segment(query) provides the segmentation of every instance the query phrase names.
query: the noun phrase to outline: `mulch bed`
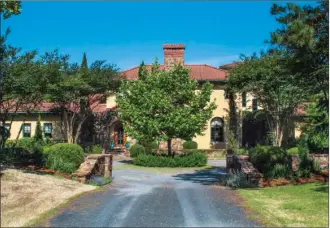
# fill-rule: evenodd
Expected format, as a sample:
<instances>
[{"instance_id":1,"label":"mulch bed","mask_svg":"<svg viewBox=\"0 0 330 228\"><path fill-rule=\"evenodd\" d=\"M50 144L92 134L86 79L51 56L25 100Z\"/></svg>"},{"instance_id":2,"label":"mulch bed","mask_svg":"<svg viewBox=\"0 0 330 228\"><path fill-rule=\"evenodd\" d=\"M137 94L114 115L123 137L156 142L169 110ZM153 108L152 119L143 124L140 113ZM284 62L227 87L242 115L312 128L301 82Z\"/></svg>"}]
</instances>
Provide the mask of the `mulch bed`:
<instances>
[{"instance_id":1,"label":"mulch bed","mask_svg":"<svg viewBox=\"0 0 330 228\"><path fill-rule=\"evenodd\" d=\"M67 179L72 179L72 175L71 174L58 172L54 170L45 168L44 167L40 167L33 165L29 165L25 167L22 168L25 170L36 172L42 174L47 174L57 176L63 177Z\"/></svg>"},{"instance_id":2,"label":"mulch bed","mask_svg":"<svg viewBox=\"0 0 330 228\"><path fill-rule=\"evenodd\" d=\"M309 178L298 178L294 180L289 180L285 178L272 179L264 180L263 181L260 186L261 187L272 187L286 185L291 184L295 185L307 183L320 182L328 182L328 171L325 171L320 174L314 174Z\"/></svg>"}]
</instances>

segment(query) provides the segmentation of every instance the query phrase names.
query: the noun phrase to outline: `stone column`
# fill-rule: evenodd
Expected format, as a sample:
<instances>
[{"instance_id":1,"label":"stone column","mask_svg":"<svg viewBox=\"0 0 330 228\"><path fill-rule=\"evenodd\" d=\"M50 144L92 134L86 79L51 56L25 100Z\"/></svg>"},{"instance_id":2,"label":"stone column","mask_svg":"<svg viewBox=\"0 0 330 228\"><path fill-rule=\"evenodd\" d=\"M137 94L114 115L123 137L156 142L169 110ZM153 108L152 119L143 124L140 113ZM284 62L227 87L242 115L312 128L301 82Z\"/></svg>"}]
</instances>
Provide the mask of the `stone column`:
<instances>
[{"instance_id":1,"label":"stone column","mask_svg":"<svg viewBox=\"0 0 330 228\"><path fill-rule=\"evenodd\" d=\"M112 157L113 159L112 155L108 155L110 156L106 156L105 159L105 163L104 165L105 169L104 173L104 177L111 177L112 179L112 161L113 161Z\"/></svg>"}]
</instances>

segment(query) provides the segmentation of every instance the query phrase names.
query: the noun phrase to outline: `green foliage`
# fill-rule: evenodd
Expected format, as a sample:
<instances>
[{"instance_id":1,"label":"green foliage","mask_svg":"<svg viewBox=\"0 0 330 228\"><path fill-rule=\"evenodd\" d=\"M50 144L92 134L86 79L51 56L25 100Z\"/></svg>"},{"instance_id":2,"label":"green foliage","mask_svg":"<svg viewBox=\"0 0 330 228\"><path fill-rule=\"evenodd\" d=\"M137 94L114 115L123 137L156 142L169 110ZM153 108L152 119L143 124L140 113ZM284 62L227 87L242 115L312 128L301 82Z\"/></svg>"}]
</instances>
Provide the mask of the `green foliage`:
<instances>
[{"instance_id":1,"label":"green foliage","mask_svg":"<svg viewBox=\"0 0 330 228\"><path fill-rule=\"evenodd\" d=\"M185 141L183 144L183 148L186 149L198 149L198 145L197 142L193 141Z\"/></svg>"},{"instance_id":2,"label":"green foliage","mask_svg":"<svg viewBox=\"0 0 330 228\"><path fill-rule=\"evenodd\" d=\"M205 154L198 152L194 152L184 155L167 156L163 155L147 154L141 154L135 158L134 157L133 164L141 166L150 167L198 167L205 166L207 162L207 157Z\"/></svg>"},{"instance_id":3,"label":"green foliage","mask_svg":"<svg viewBox=\"0 0 330 228\"><path fill-rule=\"evenodd\" d=\"M235 189L238 188L242 188L251 187L251 185L248 180L246 175L241 171L235 170L233 170L233 172L228 174L224 177L221 180L222 184L223 184L226 186L228 186Z\"/></svg>"},{"instance_id":4,"label":"green foliage","mask_svg":"<svg viewBox=\"0 0 330 228\"><path fill-rule=\"evenodd\" d=\"M241 148L236 151L238 152L234 152L237 154L240 155L249 155L249 150L244 148Z\"/></svg>"},{"instance_id":5,"label":"green foliage","mask_svg":"<svg viewBox=\"0 0 330 228\"><path fill-rule=\"evenodd\" d=\"M288 148L287 153L290 155L298 155L299 153L299 148L297 147L293 147L289 149Z\"/></svg>"},{"instance_id":6,"label":"green foliage","mask_svg":"<svg viewBox=\"0 0 330 228\"><path fill-rule=\"evenodd\" d=\"M158 65L154 63L151 72L140 70L140 74L146 74L139 76L142 80L127 81L123 82L116 97L116 101L120 107L120 117L124 124L125 129L129 135L135 138L140 142L145 141L149 142L154 140L161 141L166 141L175 138L181 138L187 140L192 138L198 134L202 134L206 126L206 121L210 119L213 111L216 107L215 102L210 102L210 98L212 91L212 83L204 83L200 88L198 93L194 92L198 89L198 82L190 79L190 75L189 70L179 65L168 71L160 70Z\"/></svg>"},{"instance_id":7,"label":"green foliage","mask_svg":"<svg viewBox=\"0 0 330 228\"><path fill-rule=\"evenodd\" d=\"M76 144L59 143L54 145L53 145L48 149L47 154L48 154L47 158L47 162L46 164L48 168L53 169L60 172L68 173L72 173L76 171L79 166L84 160L84 155L83 150L80 146Z\"/></svg>"},{"instance_id":8,"label":"green foliage","mask_svg":"<svg viewBox=\"0 0 330 228\"><path fill-rule=\"evenodd\" d=\"M8 164L21 164L26 163L29 159L33 159L36 164L39 165L43 165L45 161L46 157L44 153L44 149L52 143L51 141L47 141L43 140L44 141L37 140L34 138L22 138L18 140L7 140L5 146L4 152L2 156L3 156L3 162L7 163Z\"/></svg>"},{"instance_id":9,"label":"green foliage","mask_svg":"<svg viewBox=\"0 0 330 228\"><path fill-rule=\"evenodd\" d=\"M279 175L283 174L284 176L281 177L285 177L289 175L287 172L286 176L282 171L286 169L288 172L291 172L289 168L288 168L290 164L290 157L287 153L285 149L280 147L264 146L262 146L258 145L258 146L254 148L249 151L249 157L251 161L260 172L264 173L265 177L268 178L273 178L274 176L279 177ZM276 165L278 164L283 165L283 167Z\"/></svg>"},{"instance_id":10,"label":"green foliage","mask_svg":"<svg viewBox=\"0 0 330 228\"><path fill-rule=\"evenodd\" d=\"M276 16L276 20L282 25L271 35L271 42L275 47L283 49L287 51L290 62L289 66L295 76L295 80L298 86L304 89L309 95L321 93L328 106L329 64L329 1L318 1L318 3L313 6L309 5L305 6L300 6L295 4L289 3L284 6L274 4L271 10L272 15Z\"/></svg>"},{"instance_id":11,"label":"green foliage","mask_svg":"<svg viewBox=\"0 0 330 228\"><path fill-rule=\"evenodd\" d=\"M302 88L296 85L295 77L288 65L287 54L283 51L274 51L270 53L261 53L260 56L255 55L251 57L242 57L243 61L230 71L230 75L227 86L228 89L235 92L249 92L256 98L267 114L266 116L268 123L274 123L269 125L269 126L274 134L274 145L281 147L283 131L288 124L287 123L293 118L295 108L307 99L308 99L308 93Z\"/></svg>"},{"instance_id":12,"label":"green foliage","mask_svg":"<svg viewBox=\"0 0 330 228\"><path fill-rule=\"evenodd\" d=\"M231 149L235 152L233 153L237 153L240 145L236 137L235 138L235 134L231 131L229 131L228 138L228 145L229 149Z\"/></svg>"},{"instance_id":13,"label":"green foliage","mask_svg":"<svg viewBox=\"0 0 330 228\"><path fill-rule=\"evenodd\" d=\"M9 18L13 15L19 15L21 12L21 1L3 1L1 2L0 3L0 13L2 14L4 19L8 19ZM0 20L2 19L0 16Z\"/></svg>"},{"instance_id":14,"label":"green foliage","mask_svg":"<svg viewBox=\"0 0 330 228\"><path fill-rule=\"evenodd\" d=\"M155 141L151 143L151 149L155 150L159 148L159 143Z\"/></svg>"},{"instance_id":15,"label":"green foliage","mask_svg":"<svg viewBox=\"0 0 330 228\"><path fill-rule=\"evenodd\" d=\"M277 178L291 178L292 174L292 171L289 165L290 164L281 164L277 163L273 166L275 167L272 167L267 175L268 177Z\"/></svg>"},{"instance_id":16,"label":"green foliage","mask_svg":"<svg viewBox=\"0 0 330 228\"><path fill-rule=\"evenodd\" d=\"M146 152L145 147L141 146L143 145L138 144L134 144L130 149L130 155L133 159L134 158L140 155L141 154L145 154Z\"/></svg>"},{"instance_id":17,"label":"green foliage","mask_svg":"<svg viewBox=\"0 0 330 228\"><path fill-rule=\"evenodd\" d=\"M321 169L320 160L318 159L314 159L313 162L313 172L318 173L320 173Z\"/></svg>"},{"instance_id":18,"label":"green foliage","mask_svg":"<svg viewBox=\"0 0 330 228\"><path fill-rule=\"evenodd\" d=\"M303 177L311 177L313 169L313 160L310 158L308 153L306 154L301 154L299 157L299 165L298 176Z\"/></svg>"},{"instance_id":19,"label":"green foliage","mask_svg":"<svg viewBox=\"0 0 330 228\"><path fill-rule=\"evenodd\" d=\"M93 145L92 147L88 147L85 149L85 153L90 154L102 154L103 150L104 149L100 146L102 145Z\"/></svg>"},{"instance_id":20,"label":"green foliage","mask_svg":"<svg viewBox=\"0 0 330 228\"><path fill-rule=\"evenodd\" d=\"M308 124L304 126L303 131L305 135L306 133L308 147L311 151L315 152L319 152L323 149L329 147L329 111L327 106L319 95L314 98L312 103L307 107L307 118Z\"/></svg>"},{"instance_id":21,"label":"green foliage","mask_svg":"<svg viewBox=\"0 0 330 228\"><path fill-rule=\"evenodd\" d=\"M40 114L37 121L36 128L34 138L37 141L42 141L43 139L43 133L41 125L41 118Z\"/></svg>"}]
</instances>

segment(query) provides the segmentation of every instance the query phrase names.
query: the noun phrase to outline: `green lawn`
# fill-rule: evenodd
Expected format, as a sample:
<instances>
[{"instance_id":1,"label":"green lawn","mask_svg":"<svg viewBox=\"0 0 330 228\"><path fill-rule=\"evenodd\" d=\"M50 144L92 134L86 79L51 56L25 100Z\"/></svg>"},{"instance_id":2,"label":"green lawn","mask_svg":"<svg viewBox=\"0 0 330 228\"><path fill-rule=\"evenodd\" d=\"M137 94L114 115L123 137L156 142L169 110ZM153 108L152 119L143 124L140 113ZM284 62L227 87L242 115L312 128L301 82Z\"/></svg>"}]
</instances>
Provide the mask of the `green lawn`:
<instances>
[{"instance_id":1,"label":"green lawn","mask_svg":"<svg viewBox=\"0 0 330 228\"><path fill-rule=\"evenodd\" d=\"M139 166L132 164L121 164L113 166L113 170L132 169L142 170L147 171L154 173L161 174L174 174L182 172L192 172L196 170L200 170L209 168L212 167L208 165L201 167L172 167L147 167Z\"/></svg>"},{"instance_id":2,"label":"green lawn","mask_svg":"<svg viewBox=\"0 0 330 228\"><path fill-rule=\"evenodd\" d=\"M259 219L267 226L294 227L300 226L301 227L328 227L328 184L322 183L312 183L310 184L283 186L259 189L243 189L239 190L240 194L246 199L246 205L261 216Z\"/></svg>"}]
</instances>

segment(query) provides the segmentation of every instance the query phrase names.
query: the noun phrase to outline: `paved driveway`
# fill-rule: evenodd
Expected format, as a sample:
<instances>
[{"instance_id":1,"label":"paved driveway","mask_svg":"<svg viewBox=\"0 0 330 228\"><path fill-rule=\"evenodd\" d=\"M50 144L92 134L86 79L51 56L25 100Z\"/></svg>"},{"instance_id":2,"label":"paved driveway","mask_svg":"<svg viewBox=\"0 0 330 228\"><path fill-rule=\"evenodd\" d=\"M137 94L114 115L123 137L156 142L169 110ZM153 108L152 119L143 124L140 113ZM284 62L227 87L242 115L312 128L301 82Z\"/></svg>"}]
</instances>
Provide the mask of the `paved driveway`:
<instances>
[{"instance_id":1,"label":"paved driveway","mask_svg":"<svg viewBox=\"0 0 330 228\"><path fill-rule=\"evenodd\" d=\"M243 209L235 204L231 199L235 194L233 190L228 190L220 186L216 186L219 176L224 173L224 168L220 167L216 167L207 170L174 174L157 174L145 171L130 169L114 170L113 174L114 178L112 185L102 191L89 194L74 201L60 212L57 216L51 219L48 224L49 226L60 227L140 227L181 227L185 226L192 227L239 227L258 226L257 222L247 219ZM224 161L210 161L211 164L217 166L225 166ZM116 161L114 166L121 162Z\"/></svg>"}]
</instances>

